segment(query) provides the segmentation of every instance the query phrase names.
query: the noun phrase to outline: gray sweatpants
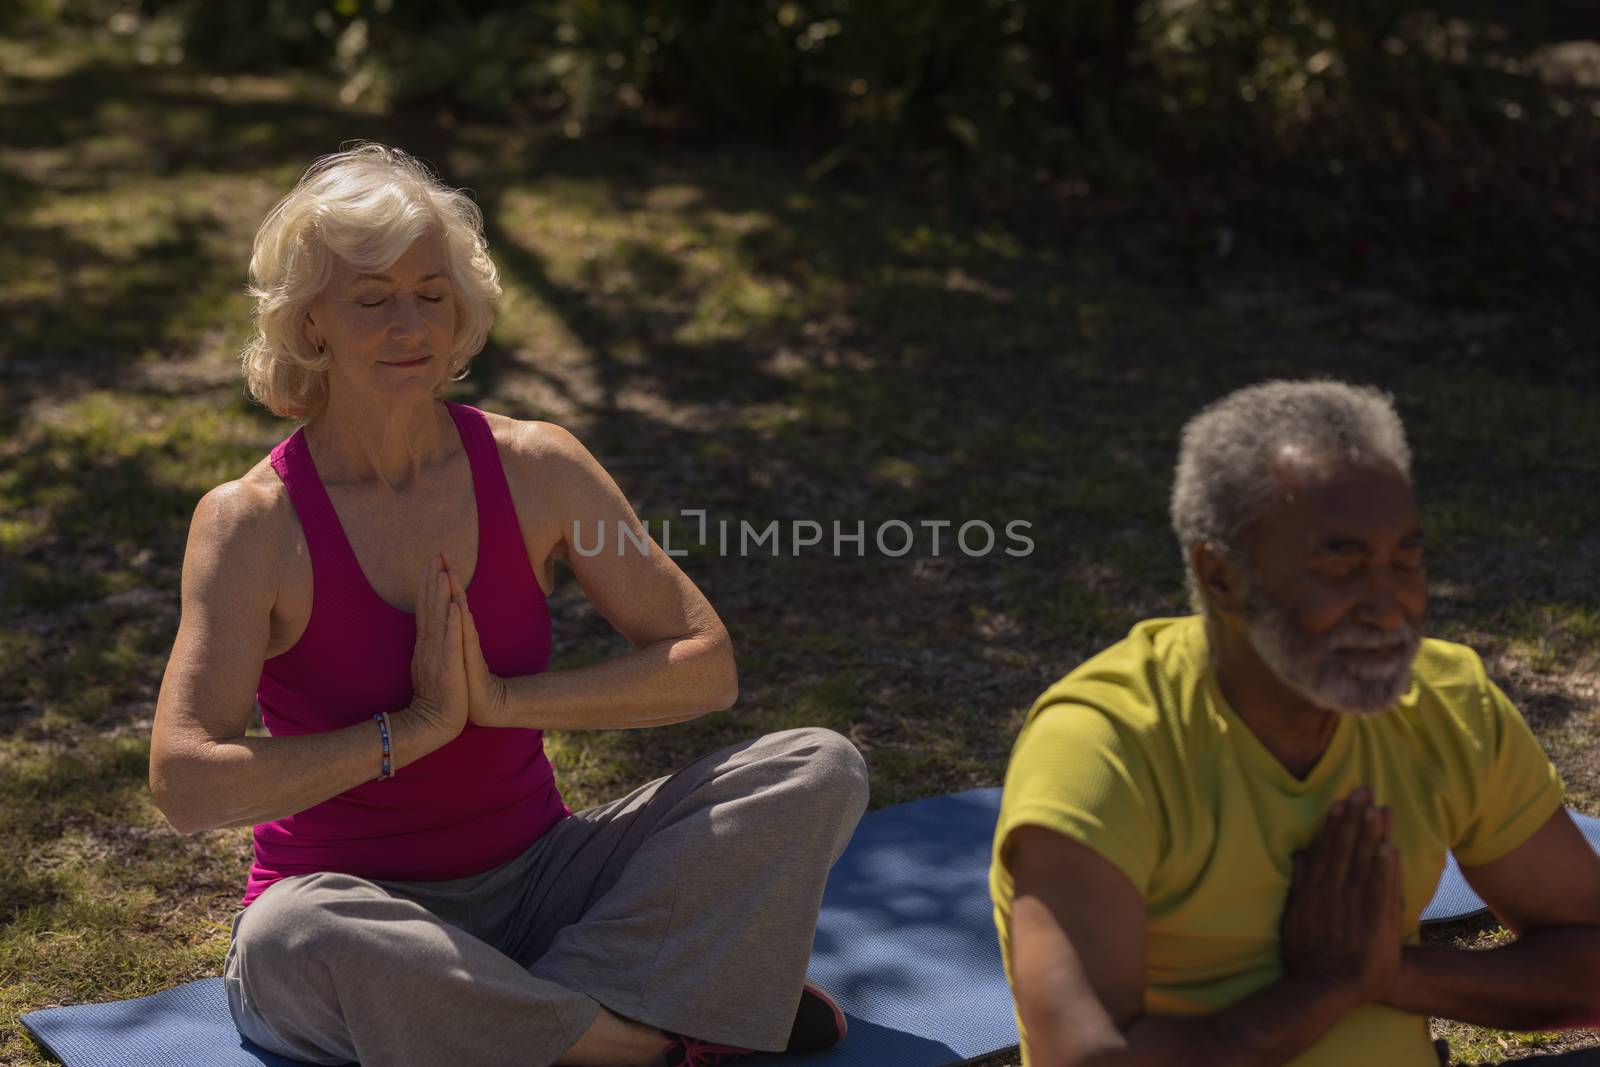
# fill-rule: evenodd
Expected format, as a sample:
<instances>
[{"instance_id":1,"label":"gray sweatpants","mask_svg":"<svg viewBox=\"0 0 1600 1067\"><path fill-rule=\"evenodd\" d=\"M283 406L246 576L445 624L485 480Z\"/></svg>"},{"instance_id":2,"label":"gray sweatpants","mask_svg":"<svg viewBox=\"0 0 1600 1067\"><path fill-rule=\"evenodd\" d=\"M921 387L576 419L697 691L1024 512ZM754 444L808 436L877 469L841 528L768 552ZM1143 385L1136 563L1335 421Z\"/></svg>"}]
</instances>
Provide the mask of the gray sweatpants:
<instances>
[{"instance_id":1,"label":"gray sweatpants","mask_svg":"<svg viewBox=\"0 0 1600 1067\"><path fill-rule=\"evenodd\" d=\"M588 1029L601 1005L625 1018L708 1041L762 1050L784 1048L800 997L826 875L851 835L868 799L864 762L850 742L832 731L810 728L775 733L712 753L619 799L565 818L518 857L480 874L446 881L383 881L324 871L276 881L235 917L223 981L238 1031L267 1050L317 1063L551 1065Z\"/></svg>"}]
</instances>

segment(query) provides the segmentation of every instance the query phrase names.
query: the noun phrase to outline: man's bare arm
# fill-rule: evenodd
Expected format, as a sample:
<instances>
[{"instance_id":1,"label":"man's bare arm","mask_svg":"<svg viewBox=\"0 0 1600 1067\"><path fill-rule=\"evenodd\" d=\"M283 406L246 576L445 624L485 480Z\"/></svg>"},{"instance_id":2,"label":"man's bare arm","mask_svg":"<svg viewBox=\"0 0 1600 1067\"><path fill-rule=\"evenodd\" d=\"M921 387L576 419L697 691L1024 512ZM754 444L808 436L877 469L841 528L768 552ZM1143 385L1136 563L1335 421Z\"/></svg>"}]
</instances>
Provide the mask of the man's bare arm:
<instances>
[{"instance_id":1,"label":"man's bare arm","mask_svg":"<svg viewBox=\"0 0 1600 1067\"><path fill-rule=\"evenodd\" d=\"M1600 1026L1600 927L1547 927L1529 931L1513 943L1488 950L1465 950L1442 946L1408 946L1403 952L1401 979L1388 1003L1400 1010L1505 1030L1554 1030Z\"/></svg>"},{"instance_id":2,"label":"man's bare arm","mask_svg":"<svg viewBox=\"0 0 1600 1067\"><path fill-rule=\"evenodd\" d=\"M1559 810L1525 842L1493 863L1461 867L1468 881L1506 927L1519 936L1515 943L1487 950L1463 950L1440 946L1408 947L1404 952L1401 977L1388 1003L1402 1010L1507 1030L1562 1029L1600 1025L1600 862L1565 810Z\"/></svg>"},{"instance_id":3,"label":"man's bare arm","mask_svg":"<svg viewBox=\"0 0 1600 1067\"><path fill-rule=\"evenodd\" d=\"M1112 864L1088 847L1043 827L1022 826L1011 834L1010 863L1015 882L1011 951L1018 1004L1028 1039L1030 1061L1041 1067L1129 1067L1183 1063L1197 1067L1276 1067L1302 1053L1362 1001L1350 986L1310 976L1286 977L1215 1014L1184 1019L1144 1013L1146 914L1141 892Z\"/></svg>"}]
</instances>

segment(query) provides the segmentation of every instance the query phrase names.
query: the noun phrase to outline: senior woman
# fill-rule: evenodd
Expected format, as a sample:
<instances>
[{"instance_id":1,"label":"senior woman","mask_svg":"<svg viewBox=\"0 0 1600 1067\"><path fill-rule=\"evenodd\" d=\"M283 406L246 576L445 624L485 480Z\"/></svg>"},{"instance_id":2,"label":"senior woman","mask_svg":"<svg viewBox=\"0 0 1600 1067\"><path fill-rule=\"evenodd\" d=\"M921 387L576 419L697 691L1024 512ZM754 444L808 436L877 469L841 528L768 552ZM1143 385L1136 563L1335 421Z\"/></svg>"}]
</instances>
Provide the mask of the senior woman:
<instances>
[{"instance_id":1,"label":"senior woman","mask_svg":"<svg viewBox=\"0 0 1600 1067\"><path fill-rule=\"evenodd\" d=\"M819 1049L843 1036L844 1018L823 992L803 983L824 881L867 801L864 763L847 740L823 729L786 730L714 752L609 804L574 813L562 802L540 731L646 727L684 721L733 704L737 678L728 633L703 595L660 549L568 553L577 530L640 524L613 480L568 431L441 400L485 342L499 288L476 205L401 151L368 144L319 160L262 223L250 265L259 332L242 357L249 391L275 413L303 423L243 477L207 492L192 519L182 575L182 615L154 718L149 782L157 805L181 833L253 825L254 862L232 930L224 977L235 1025L270 1051L322 1064L715 1064L752 1050ZM598 665L550 673L549 595L554 558L566 557L588 598L633 647ZM246 736L254 696L270 736Z\"/></svg>"}]
</instances>

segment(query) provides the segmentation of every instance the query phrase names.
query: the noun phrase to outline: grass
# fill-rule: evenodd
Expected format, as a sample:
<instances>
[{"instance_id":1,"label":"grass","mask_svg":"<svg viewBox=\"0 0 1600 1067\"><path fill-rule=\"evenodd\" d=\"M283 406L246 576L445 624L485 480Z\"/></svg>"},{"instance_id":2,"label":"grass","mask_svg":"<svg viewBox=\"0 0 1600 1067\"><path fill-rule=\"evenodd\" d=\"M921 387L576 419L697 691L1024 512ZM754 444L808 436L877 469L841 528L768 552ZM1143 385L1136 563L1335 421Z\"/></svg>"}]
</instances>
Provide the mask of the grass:
<instances>
[{"instance_id":1,"label":"grass","mask_svg":"<svg viewBox=\"0 0 1600 1067\"><path fill-rule=\"evenodd\" d=\"M720 743L763 730L820 722L850 735L870 761L875 806L999 781L1022 712L1041 688L1145 616L1183 611L1182 577L1164 513L1177 432L1187 414L1230 388L1265 377L1331 374L1392 389L1409 422L1433 545L1434 632L1478 646L1560 767L1578 808L1600 815L1600 746L1596 746L1600 565L1600 411L1591 364L1596 320L1587 277L1552 275L1498 295L1493 316L1470 318L1409 277L1417 262L1449 267L1450 249L1415 248L1400 275L1319 253L1305 233L1279 244L1291 211L1256 234L1242 217L1234 254L1221 260L1151 203L1087 202L1064 221L1019 210L973 217L886 176L807 183L802 160L769 148L671 144L630 136L590 142L349 109L318 82L133 68L117 55L0 41L0 317L0 756L0 1063L47 1063L14 1020L37 1007L141 995L218 972L250 857L248 829L181 837L168 828L145 790L150 715L174 632L183 541L194 503L209 487L238 476L293 428L244 402L233 360L249 322L243 277L254 226L312 158L355 136L410 146L478 196L507 291L495 333L455 398L518 417L555 419L584 437L646 516L704 507L711 522L940 520L1030 521L1034 552L1021 559L945 552L737 559L697 550L683 561L732 628L744 686L736 711L656 732L553 735L550 749L574 806L601 801ZM566 575L553 601L560 667L596 661L620 646ZM1590 1034L1512 1035L1435 1021L1462 1062L1493 1062L1513 1052L1600 1044ZM1484 924L1431 932L1429 938L1482 947L1504 933Z\"/></svg>"}]
</instances>

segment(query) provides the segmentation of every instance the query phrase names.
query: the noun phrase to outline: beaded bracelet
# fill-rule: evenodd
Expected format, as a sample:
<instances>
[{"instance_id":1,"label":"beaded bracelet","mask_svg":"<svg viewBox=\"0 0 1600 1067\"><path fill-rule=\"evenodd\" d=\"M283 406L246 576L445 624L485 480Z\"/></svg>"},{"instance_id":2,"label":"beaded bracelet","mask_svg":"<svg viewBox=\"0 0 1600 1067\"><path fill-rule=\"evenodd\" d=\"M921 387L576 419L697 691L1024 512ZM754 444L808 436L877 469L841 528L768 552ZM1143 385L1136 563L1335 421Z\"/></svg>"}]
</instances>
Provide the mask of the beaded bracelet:
<instances>
[{"instance_id":1,"label":"beaded bracelet","mask_svg":"<svg viewBox=\"0 0 1600 1067\"><path fill-rule=\"evenodd\" d=\"M373 715L373 719L378 720L382 744L382 765L379 780L392 778L394 773L391 767L391 747L389 725L387 711Z\"/></svg>"}]
</instances>

